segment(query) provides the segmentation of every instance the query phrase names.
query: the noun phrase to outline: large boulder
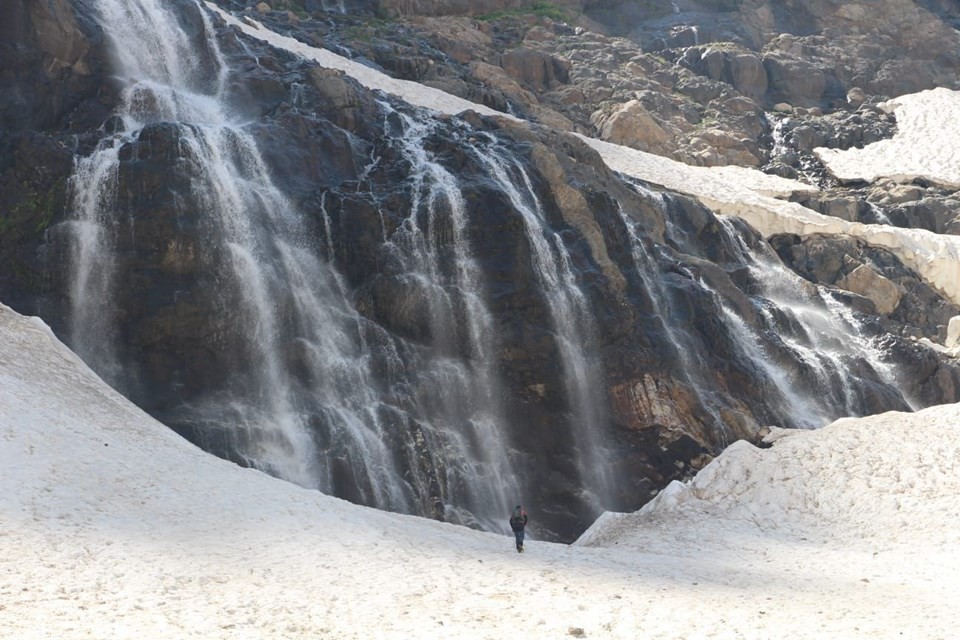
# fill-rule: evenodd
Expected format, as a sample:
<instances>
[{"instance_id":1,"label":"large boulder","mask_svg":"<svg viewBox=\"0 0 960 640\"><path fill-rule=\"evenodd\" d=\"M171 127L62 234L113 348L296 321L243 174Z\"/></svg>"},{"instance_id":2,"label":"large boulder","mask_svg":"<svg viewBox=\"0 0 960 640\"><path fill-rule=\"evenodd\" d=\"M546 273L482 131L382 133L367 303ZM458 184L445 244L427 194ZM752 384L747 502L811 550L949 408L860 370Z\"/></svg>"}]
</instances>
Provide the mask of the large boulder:
<instances>
[{"instance_id":1,"label":"large boulder","mask_svg":"<svg viewBox=\"0 0 960 640\"><path fill-rule=\"evenodd\" d=\"M672 135L661 126L640 100L632 100L609 111L600 110L594 113L591 119L601 139L647 152L663 154L667 151L667 146L672 140Z\"/></svg>"},{"instance_id":2,"label":"large boulder","mask_svg":"<svg viewBox=\"0 0 960 640\"><path fill-rule=\"evenodd\" d=\"M768 79L767 72L759 55L743 47L732 45L704 45L688 48L680 58L679 62L696 73L728 84L741 94L758 102L763 100L768 88Z\"/></svg>"},{"instance_id":3,"label":"large boulder","mask_svg":"<svg viewBox=\"0 0 960 640\"><path fill-rule=\"evenodd\" d=\"M783 102L796 107L814 107L820 105L827 87L827 79L823 71L811 63L781 51L774 51L763 55L763 64L768 77L769 87L769 101L774 102Z\"/></svg>"},{"instance_id":4,"label":"large boulder","mask_svg":"<svg viewBox=\"0 0 960 640\"><path fill-rule=\"evenodd\" d=\"M897 309L903 296L902 292L897 285L881 275L868 265L860 264L849 273L838 279L836 285L840 288L864 296L873 302L878 313L885 315L889 315Z\"/></svg>"},{"instance_id":5,"label":"large boulder","mask_svg":"<svg viewBox=\"0 0 960 640\"><path fill-rule=\"evenodd\" d=\"M569 84L569 62L535 50L521 47L504 53L501 58L501 66L512 78L536 91L540 92L554 89L561 85Z\"/></svg>"}]
</instances>

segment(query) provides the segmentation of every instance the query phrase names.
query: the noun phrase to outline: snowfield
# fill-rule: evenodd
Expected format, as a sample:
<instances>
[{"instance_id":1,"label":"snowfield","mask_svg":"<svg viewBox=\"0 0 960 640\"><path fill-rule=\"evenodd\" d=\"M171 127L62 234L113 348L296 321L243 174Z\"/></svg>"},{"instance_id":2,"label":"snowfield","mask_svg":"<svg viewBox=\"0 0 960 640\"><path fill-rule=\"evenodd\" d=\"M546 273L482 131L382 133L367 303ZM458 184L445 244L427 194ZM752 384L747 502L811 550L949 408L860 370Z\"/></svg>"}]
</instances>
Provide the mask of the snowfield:
<instances>
[{"instance_id":1,"label":"snowfield","mask_svg":"<svg viewBox=\"0 0 960 640\"><path fill-rule=\"evenodd\" d=\"M530 541L523 556L514 551L512 538L352 505L207 455L152 419L104 384L37 319L23 317L0 305L0 636L6 639L202 639L539 638L957 638L957 595L960 591L960 474L960 408L953 406L839 422L818 431L773 431L770 450L737 442L687 485L673 484L638 514L606 514L573 546Z\"/></svg>"},{"instance_id":2,"label":"snowfield","mask_svg":"<svg viewBox=\"0 0 960 640\"><path fill-rule=\"evenodd\" d=\"M896 112L897 132L892 139L879 141L861 148L852 148L845 150L819 148L814 151L833 174L842 181L861 181L873 182L881 178L888 178L900 182L908 182L918 177L948 188L960 189L960 153L957 136L960 131L960 93L943 87L896 98L880 105L887 113Z\"/></svg>"}]
</instances>

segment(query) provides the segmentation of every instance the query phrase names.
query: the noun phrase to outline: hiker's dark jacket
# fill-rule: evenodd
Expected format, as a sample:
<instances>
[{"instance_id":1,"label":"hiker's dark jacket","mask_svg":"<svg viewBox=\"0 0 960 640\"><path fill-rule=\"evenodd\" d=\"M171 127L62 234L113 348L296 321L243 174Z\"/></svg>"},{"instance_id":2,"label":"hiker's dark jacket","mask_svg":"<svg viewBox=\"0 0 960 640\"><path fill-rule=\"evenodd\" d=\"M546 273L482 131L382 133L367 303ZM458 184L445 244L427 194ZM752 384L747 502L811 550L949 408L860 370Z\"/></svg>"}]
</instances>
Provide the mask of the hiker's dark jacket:
<instances>
[{"instance_id":1,"label":"hiker's dark jacket","mask_svg":"<svg viewBox=\"0 0 960 640\"><path fill-rule=\"evenodd\" d=\"M521 515L515 515L510 518L509 522L512 530L515 532L523 531L528 519L526 513Z\"/></svg>"}]
</instances>

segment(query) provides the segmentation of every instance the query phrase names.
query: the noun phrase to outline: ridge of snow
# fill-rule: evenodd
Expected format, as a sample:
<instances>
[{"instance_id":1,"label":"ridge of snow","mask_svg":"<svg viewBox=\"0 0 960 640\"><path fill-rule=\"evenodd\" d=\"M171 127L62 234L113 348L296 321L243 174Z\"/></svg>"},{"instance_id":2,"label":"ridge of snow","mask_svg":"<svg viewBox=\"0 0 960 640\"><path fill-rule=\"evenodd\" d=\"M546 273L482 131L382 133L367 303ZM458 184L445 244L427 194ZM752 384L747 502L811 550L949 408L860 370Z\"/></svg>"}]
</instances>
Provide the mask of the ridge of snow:
<instances>
[{"instance_id":1,"label":"ridge of snow","mask_svg":"<svg viewBox=\"0 0 960 640\"><path fill-rule=\"evenodd\" d=\"M948 300L960 306L960 237L939 235L928 231L855 223L823 215L801 205L778 199L789 195L819 191L816 187L743 167L695 167L663 157L581 135L575 135L598 152L612 170L697 198L703 204L719 214L741 217L767 238L780 232L806 236L821 233L856 237L870 245L887 249ZM330 68L339 69L368 88L393 94L412 104L452 115L468 110L518 121L515 117L414 82L396 79L325 49L312 47L292 38L275 33L253 19L240 20L208 1L207 6L227 22L252 37ZM947 168L954 170L960 185L960 165L955 158L957 152L954 138L933 130L928 118L906 118L897 137L896 151L880 155L893 162L910 155L903 150L910 148L910 135L926 135L924 151L945 150L937 162L925 167L935 175L948 175ZM937 108L946 110L949 121L960 120L960 92L939 89L891 101L889 109L909 107L906 114L927 113L914 105L925 105L931 96L935 96ZM839 166L840 158L846 158L844 166L853 167L871 157L867 151L891 141L881 141L862 150L850 150L826 161L830 167Z\"/></svg>"},{"instance_id":2,"label":"ridge of snow","mask_svg":"<svg viewBox=\"0 0 960 640\"><path fill-rule=\"evenodd\" d=\"M103 383L41 323L0 306L0 622L0 636L13 640L96 638L170 640L337 639L498 638L517 633L534 640L572 636L620 639L763 639L787 635L799 639L948 638L955 633L955 598L960 586L960 537L957 532L960 449L960 405L841 421L817 431L773 431L771 450L736 442L687 484L673 483L649 506L635 514L604 514L574 547L531 540L523 556L514 552L512 538L349 504L207 455L141 411Z\"/></svg>"},{"instance_id":3,"label":"ridge of snow","mask_svg":"<svg viewBox=\"0 0 960 640\"><path fill-rule=\"evenodd\" d=\"M911 413L892 412L861 418L844 418L816 431L773 428L765 441L771 448L760 449L744 441L735 442L687 483L674 482L638 512L599 521L576 544L645 548L641 537L635 537L648 521L667 521L679 529L699 528L700 519L749 523L765 531L810 542L855 545L858 540L889 550L915 551L920 540L929 550L960 548L960 528L938 525L960 520L960 476L953 471L960 458L960 405L945 405Z\"/></svg>"}]
</instances>

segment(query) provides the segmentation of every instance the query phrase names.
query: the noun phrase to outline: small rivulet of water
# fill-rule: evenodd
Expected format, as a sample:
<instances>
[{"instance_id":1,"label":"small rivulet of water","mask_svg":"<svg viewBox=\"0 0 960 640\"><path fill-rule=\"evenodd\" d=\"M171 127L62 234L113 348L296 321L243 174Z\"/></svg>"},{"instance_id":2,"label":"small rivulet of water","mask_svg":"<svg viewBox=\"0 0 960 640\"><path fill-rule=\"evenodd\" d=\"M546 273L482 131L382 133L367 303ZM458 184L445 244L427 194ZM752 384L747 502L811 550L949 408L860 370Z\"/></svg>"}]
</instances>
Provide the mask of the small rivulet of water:
<instances>
[{"instance_id":1,"label":"small rivulet of water","mask_svg":"<svg viewBox=\"0 0 960 640\"><path fill-rule=\"evenodd\" d=\"M894 226L893 223L880 206L872 202L866 201L870 214L871 219L866 220L867 223L879 224L891 226Z\"/></svg>"},{"instance_id":2,"label":"small rivulet of water","mask_svg":"<svg viewBox=\"0 0 960 640\"><path fill-rule=\"evenodd\" d=\"M346 14L347 12L344 0L337 0L333 2L326 0L322 0L321 4L324 11L329 12L334 11L338 12L342 14Z\"/></svg>"}]
</instances>

